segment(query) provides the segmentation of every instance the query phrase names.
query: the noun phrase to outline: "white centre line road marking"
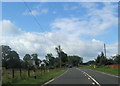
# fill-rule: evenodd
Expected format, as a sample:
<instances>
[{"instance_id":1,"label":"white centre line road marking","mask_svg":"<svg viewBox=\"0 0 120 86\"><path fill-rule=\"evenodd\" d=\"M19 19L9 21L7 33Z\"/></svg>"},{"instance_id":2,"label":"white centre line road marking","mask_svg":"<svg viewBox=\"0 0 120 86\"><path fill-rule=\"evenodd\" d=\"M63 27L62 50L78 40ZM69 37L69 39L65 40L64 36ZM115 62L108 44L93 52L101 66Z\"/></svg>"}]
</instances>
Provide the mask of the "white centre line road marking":
<instances>
[{"instance_id":1,"label":"white centre line road marking","mask_svg":"<svg viewBox=\"0 0 120 86\"><path fill-rule=\"evenodd\" d=\"M83 71L78 68L75 69L77 69L82 72L82 73L86 75L99 86L102 86L97 82L99 81L97 81L91 76L87 73Z\"/></svg>"}]
</instances>

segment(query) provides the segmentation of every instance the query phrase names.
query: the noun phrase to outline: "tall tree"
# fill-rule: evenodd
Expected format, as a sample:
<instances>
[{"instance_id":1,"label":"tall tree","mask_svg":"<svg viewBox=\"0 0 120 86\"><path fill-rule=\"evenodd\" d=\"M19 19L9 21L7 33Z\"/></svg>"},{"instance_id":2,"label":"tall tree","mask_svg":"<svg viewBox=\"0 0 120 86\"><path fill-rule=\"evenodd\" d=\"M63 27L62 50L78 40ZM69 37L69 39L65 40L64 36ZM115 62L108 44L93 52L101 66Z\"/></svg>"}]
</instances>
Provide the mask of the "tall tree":
<instances>
[{"instance_id":1,"label":"tall tree","mask_svg":"<svg viewBox=\"0 0 120 86\"><path fill-rule=\"evenodd\" d=\"M25 61L31 60L31 58L30 54L25 54L24 58L22 59Z\"/></svg>"},{"instance_id":2,"label":"tall tree","mask_svg":"<svg viewBox=\"0 0 120 86\"><path fill-rule=\"evenodd\" d=\"M120 55L119 54L113 57L115 65L116 64L120 64Z\"/></svg>"},{"instance_id":3,"label":"tall tree","mask_svg":"<svg viewBox=\"0 0 120 86\"><path fill-rule=\"evenodd\" d=\"M8 59L7 56L11 50L11 48L10 47L5 45L1 45L0 48L2 48L2 66L6 68L7 68L8 65L7 60Z\"/></svg>"},{"instance_id":4,"label":"tall tree","mask_svg":"<svg viewBox=\"0 0 120 86\"><path fill-rule=\"evenodd\" d=\"M39 61L38 56L39 55L35 54L30 55L34 58L31 59L34 60L36 65L39 66Z\"/></svg>"},{"instance_id":5,"label":"tall tree","mask_svg":"<svg viewBox=\"0 0 120 86\"><path fill-rule=\"evenodd\" d=\"M49 66L53 66L55 61L54 62L55 59L52 54L53 53L48 53L45 57L47 58L45 59L49 62Z\"/></svg>"},{"instance_id":6,"label":"tall tree","mask_svg":"<svg viewBox=\"0 0 120 86\"><path fill-rule=\"evenodd\" d=\"M61 67L62 62L61 59L61 54L62 48L61 50L60 44L59 46L54 49L58 52L57 53L59 58L60 64L60 69Z\"/></svg>"},{"instance_id":7,"label":"tall tree","mask_svg":"<svg viewBox=\"0 0 120 86\"><path fill-rule=\"evenodd\" d=\"M8 60L7 58L8 67L11 68L19 68L20 66L20 60L19 56L16 51L10 51L8 55L7 56Z\"/></svg>"},{"instance_id":8,"label":"tall tree","mask_svg":"<svg viewBox=\"0 0 120 86\"><path fill-rule=\"evenodd\" d=\"M0 46L2 49L2 66L6 68L16 68L20 67L20 59L18 53L15 51L11 51L11 48L9 46L3 45L1 46Z\"/></svg>"},{"instance_id":9,"label":"tall tree","mask_svg":"<svg viewBox=\"0 0 120 86\"><path fill-rule=\"evenodd\" d=\"M105 57L103 52L101 52L100 56L99 54L96 60L96 65L102 66L100 65L106 65L107 63L107 58Z\"/></svg>"},{"instance_id":10,"label":"tall tree","mask_svg":"<svg viewBox=\"0 0 120 86\"><path fill-rule=\"evenodd\" d=\"M83 63L83 58L78 56L68 56L68 62L70 65L77 66Z\"/></svg>"}]
</instances>

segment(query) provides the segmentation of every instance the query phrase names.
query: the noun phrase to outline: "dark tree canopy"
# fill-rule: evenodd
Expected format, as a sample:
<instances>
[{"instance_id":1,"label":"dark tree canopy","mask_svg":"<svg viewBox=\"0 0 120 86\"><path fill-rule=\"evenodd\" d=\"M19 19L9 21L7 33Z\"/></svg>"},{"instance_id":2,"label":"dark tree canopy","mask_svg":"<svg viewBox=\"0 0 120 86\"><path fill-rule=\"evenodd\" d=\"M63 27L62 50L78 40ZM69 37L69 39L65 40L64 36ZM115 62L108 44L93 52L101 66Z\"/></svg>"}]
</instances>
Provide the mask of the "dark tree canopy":
<instances>
[{"instance_id":1,"label":"dark tree canopy","mask_svg":"<svg viewBox=\"0 0 120 86\"><path fill-rule=\"evenodd\" d=\"M6 68L16 68L20 67L20 59L18 53L16 51L12 51L10 47L5 45L1 45L3 46L0 46L2 49L2 66Z\"/></svg>"},{"instance_id":2,"label":"dark tree canopy","mask_svg":"<svg viewBox=\"0 0 120 86\"><path fill-rule=\"evenodd\" d=\"M31 60L31 56L28 54L26 54L23 59L25 61Z\"/></svg>"}]
</instances>

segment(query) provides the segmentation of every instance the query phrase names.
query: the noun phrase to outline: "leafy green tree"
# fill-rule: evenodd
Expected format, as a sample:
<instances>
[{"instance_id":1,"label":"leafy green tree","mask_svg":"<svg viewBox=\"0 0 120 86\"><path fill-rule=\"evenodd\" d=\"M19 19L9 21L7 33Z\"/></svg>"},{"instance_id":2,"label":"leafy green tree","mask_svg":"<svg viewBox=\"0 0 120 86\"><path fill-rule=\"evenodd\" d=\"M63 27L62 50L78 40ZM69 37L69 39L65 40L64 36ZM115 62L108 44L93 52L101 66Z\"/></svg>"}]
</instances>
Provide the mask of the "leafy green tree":
<instances>
[{"instance_id":1,"label":"leafy green tree","mask_svg":"<svg viewBox=\"0 0 120 86\"><path fill-rule=\"evenodd\" d=\"M7 58L8 68L19 68L20 66L20 61L19 56L16 51L10 51L8 55L7 56L8 60Z\"/></svg>"},{"instance_id":2,"label":"leafy green tree","mask_svg":"<svg viewBox=\"0 0 120 86\"><path fill-rule=\"evenodd\" d=\"M35 54L30 55L34 58L31 59L34 60L36 65L39 66L39 61L38 56L39 55Z\"/></svg>"},{"instance_id":3,"label":"leafy green tree","mask_svg":"<svg viewBox=\"0 0 120 86\"><path fill-rule=\"evenodd\" d=\"M95 61L93 60L91 60L86 63L88 65L95 64Z\"/></svg>"},{"instance_id":4,"label":"leafy green tree","mask_svg":"<svg viewBox=\"0 0 120 86\"><path fill-rule=\"evenodd\" d=\"M60 52L61 56L61 60L64 65L68 62L68 59L67 54L62 51Z\"/></svg>"},{"instance_id":5,"label":"leafy green tree","mask_svg":"<svg viewBox=\"0 0 120 86\"><path fill-rule=\"evenodd\" d=\"M114 64L114 60L110 58L107 60L107 65L109 65Z\"/></svg>"},{"instance_id":6,"label":"leafy green tree","mask_svg":"<svg viewBox=\"0 0 120 86\"><path fill-rule=\"evenodd\" d=\"M102 51L100 56L99 54L96 60L95 58L96 62L96 65L100 66L103 65L107 65L107 58L105 57L103 52Z\"/></svg>"},{"instance_id":7,"label":"leafy green tree","mask_svg":"<svg viewBox=\"0 0 120 86\"><path fill-rule=\"evenodd\" d=\"M68 64L75 66L77 66L83 63L83 58L78 56L68 56Z\"/></svg>"},{"instance_id":8,"label":"leafy green tree","mask_svg":"<svg viewBox=\"0 0 120 86\"><path fill-rule=\"evenodd\" d=\"M29 65L28 61L32 59L33 58L29 55L31 54L25 54L24 59L23 57L22 67L26 69L30 66Z\"/></svg>"},{"instance_id":9,"label":"leafy green tree","mask_svg":"<svg viewBox=\"0 0 120 86\"><path fill-rule=\"evenodd\" d=\"M5 45L1 45L0 48L2 48L2 66L6 68L6 70L8 66L7 59L8 59L7 56L11 50L11 48L10 47Z\"/></svg>"},{"instance_id":10,"label":"leafy green tree","mask_svg":"<svg viewBox=\"0 0 120 86\"><path fill-rule=\"evenodd\" d=\"M31 60L31 56L29 54L25 54L24 58L22 59L25 61Z\"/></svg>"},{"instance_id":11,"label":"leafy green tree","mask_svg":"<svg viewBox=\"0 0 120 86\"><path fill-rule=\"evenodd\" d=\"M11 48L9 46L3 45L1 46L0 46L2 49L2 66L6 68L6 69L9 68L19 68L21 64L20 61L20 59L18 53L15 51L11 51Z\"/></svg>"},{"instance_id":12,"label":"leafy green tree","mask_svg":"<svg viewBox=\"0 0 120 86\"><path fill-rule=\"evenodd\" d=\"M115 65L116 64L120 64L120 55L119 54L113 57Z\"/></svg>"},{"instance_id":13,"label":"leafy green tree","mask_svg":"<svg viewBox=\"0 0 120 86\"><path fill-rule=\"evenodd\" d=\"M49 62L49 66L54 66L55 59L52 54L53 53L48 53L45 57L47 58L45 59Z\"/></svg>"}]
</instances>

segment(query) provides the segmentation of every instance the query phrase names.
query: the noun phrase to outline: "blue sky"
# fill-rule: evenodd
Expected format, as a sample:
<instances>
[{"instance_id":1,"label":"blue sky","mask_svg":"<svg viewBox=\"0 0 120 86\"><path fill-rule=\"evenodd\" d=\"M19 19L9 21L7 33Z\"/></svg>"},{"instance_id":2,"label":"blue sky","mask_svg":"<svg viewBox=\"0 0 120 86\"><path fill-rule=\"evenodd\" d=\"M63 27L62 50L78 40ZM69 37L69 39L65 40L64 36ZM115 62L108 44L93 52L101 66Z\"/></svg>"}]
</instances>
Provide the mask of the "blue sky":
<instances>
[{"instance_id":1,"label":"blue sky","mask_svg":"<svg viewBox=\"0 0 120 86\"><path fill-rule=\"evenodd\" d=\"M98 53L102 51L102 44L105 43L107 44L108 48L110 51L108 49L108 57L109 57L114 54L117 54L117 49L118 33L117 18L118 14L117 6L117 2L111 3L105 3L99 2L95 3L91 2L81 2L77 3L73 2L50 2L46 3L34 2L10 2L6 3L2 3L2 17L3 21L1 22L5 23L5 31L9 33L10 34L14 34L19 33L21 34L17 34L16 38L11 35L11 37L16 44L16 46L5 40L0 44L4 43L9 45L20 53L21 57L22 58L25 53L33 53L29 51L30 47L26 45L31 44L29 45L36 44L35 46L39 46L42 50L45 50L45 52L40 53L38 48L34 48L37 50L33 50L34 53L35 52L39 53L40 58L43 58L45 54L50 52L52 50L54 50L53 47L56 44L61 44L63 48L67 53L71 55L74 54L79 55L85 57L85 61L89 59L94 59L98 54ZM46 49L45 45L43 45L41 41L40 43L37 39L43 40L46 39L45 43L44 44L51 46L51 49L47 50ZM25 47L25 46L28 47L24 53L23 54L22 49L16 47L18 44ZM21 41L22 39L28 39L26 40L28 44L25 44L22 41L22 45L16 41ZM35 39L35 41L31 41L27 38L26 38L26 34ZM87 46L91 48L94 46L94 48L85 52L88 54L86 54L82 52L87 50ZM6 33L5 35L6 39L10 39ZM36 22L34 18L36 18L38 22L39 23ZM71 49L68 49L64 46L67 46ZM51 41L48 45L47 43ZM54 45L52 42L56 43ZM52 52L55 54L55 52L53 51ZM6 25L8 24L8 28ZM57 41L58 40L59 42L55 42Z\"/></svg>"}]
</instances>

